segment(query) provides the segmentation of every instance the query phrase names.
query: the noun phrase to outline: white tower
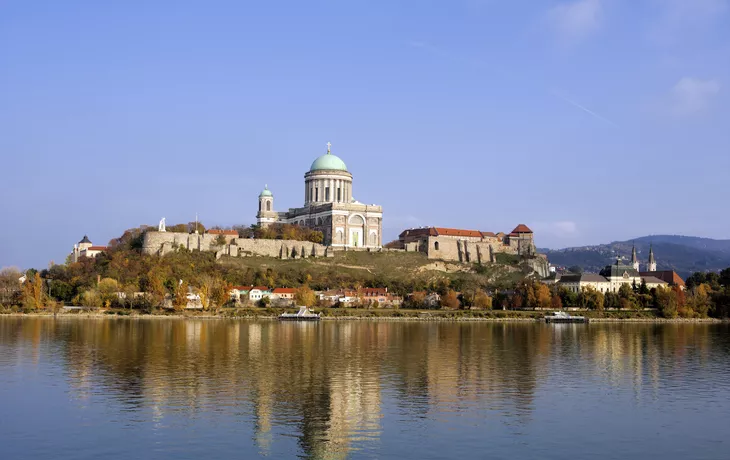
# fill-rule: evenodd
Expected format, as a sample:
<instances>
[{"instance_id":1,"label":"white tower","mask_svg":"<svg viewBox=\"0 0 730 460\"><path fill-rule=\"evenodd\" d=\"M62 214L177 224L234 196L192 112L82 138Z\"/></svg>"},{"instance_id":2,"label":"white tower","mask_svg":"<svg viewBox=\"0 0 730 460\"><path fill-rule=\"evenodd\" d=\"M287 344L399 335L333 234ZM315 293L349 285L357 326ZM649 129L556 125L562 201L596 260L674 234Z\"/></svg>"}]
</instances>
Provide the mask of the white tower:
<instances>
[{"instance_id":1,"label":"white tower","mask_svg":"<svg viewBox=\"0 0 730 460\"><path fill-rule=\"evenodd\" d=\"M257 224L262 227L265 227L277 221L278 219L278 215L274 210L273 195L266 185L264 190L259 195L259 204L257 216Z\"/></svg>"},{"instance_id":2,"label":"white tower","mask_svg":"<svg viewBox=\"0 0 730 460\"><path fill-rule=\"evenodd\" d=\"M650 246L649 258L648 265L648 270L649 272L653 272L657 271L657 266L653 251L653 246Z\"/></svg>"}]
</instances>

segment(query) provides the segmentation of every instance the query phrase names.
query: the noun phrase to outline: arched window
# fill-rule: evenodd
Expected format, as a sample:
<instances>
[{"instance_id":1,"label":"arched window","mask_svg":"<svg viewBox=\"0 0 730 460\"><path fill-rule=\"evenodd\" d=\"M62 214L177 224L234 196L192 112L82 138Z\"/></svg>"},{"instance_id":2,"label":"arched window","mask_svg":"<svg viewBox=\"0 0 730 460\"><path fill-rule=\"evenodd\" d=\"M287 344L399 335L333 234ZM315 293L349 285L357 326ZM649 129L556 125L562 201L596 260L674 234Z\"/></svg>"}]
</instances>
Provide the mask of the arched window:
<instances>
[{"instance_id":1,"label":"arched window","mask_svg":"<svg viewBox=\"0 0 730 460\"><path fill-rule=\"evenodd\" d=\"M272 202L268 201L266 203L266 209L267 211L271 211L271 203Z\"/></svg>"},{"instance_id":2,"label":"arched window","mask_svg":"<svg viewBox=\"0 0 730 460\"><path fill-rule=\"evenodd\" d=\"M259 211L263 210L262 209L262 203L263 202L259 201Z\"/></svg>"},{"instance_id":3,"label":"arched window","mask_svg":"<svg viewBox=\"0 0 730 460\"><path fill-rule=\"evenodd\" d=\"M435 250L439 250L439 243L438 241L434 243L434 248Z\"/></svg>"}]
</instances>

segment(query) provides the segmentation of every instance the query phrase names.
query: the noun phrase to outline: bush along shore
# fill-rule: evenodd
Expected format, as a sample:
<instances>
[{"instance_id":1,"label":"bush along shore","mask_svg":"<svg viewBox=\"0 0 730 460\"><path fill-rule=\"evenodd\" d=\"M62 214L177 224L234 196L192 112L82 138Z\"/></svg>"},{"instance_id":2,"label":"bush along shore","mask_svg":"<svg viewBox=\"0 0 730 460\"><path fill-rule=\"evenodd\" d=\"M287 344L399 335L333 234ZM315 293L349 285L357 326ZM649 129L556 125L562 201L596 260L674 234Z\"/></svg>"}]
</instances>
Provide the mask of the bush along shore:
<instances>
[{"instance_id":1,"label":"bush along shore","mask_svg":"<svg viewBox=\"0 0 730 460\"><path fill-rule=\"evenodd\" d=\"M546 315L550 315L553 311L481 310L453 310L371 309L350 309L314 308L314 312L321 313L322 320L374 320L397 321L479 321L532 322L543 321ZM101 318L125 318L144 319L148 318L171 319L251 319L274 320L283 312L295 313L296 309L266 308L235 308L216 311L189 311L179 312L164 310L149 312L125 309L77 310L42 311L25 313L16 309L0 309L0 315L24 317ZM586 310L584 311L572 311L571 314L585 316L592 322L643 322L666 323L711 323L727 321L713 318L662 318L656 310L633 311L607 311L599 312Z\"/></svg>"}]
</instances>

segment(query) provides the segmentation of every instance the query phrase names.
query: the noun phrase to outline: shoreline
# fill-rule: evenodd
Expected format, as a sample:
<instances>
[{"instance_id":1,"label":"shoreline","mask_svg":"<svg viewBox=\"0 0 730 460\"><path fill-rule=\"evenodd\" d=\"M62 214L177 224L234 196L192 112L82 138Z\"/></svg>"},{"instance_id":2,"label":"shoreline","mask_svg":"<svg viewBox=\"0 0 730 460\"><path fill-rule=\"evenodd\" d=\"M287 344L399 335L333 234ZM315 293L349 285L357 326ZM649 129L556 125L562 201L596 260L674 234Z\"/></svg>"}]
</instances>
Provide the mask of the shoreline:
<instances>
[{"instance_id":1,"label":"shoreline","mask_svg":"<svg viewBox=\"0 0 730 460\"><path fill-rule=\"evenodd\" d=\"M132 319L136 320L159 319L190 320L255 320L276 321L279 316L274 314L228 315L222 314L143 314L139 313L127 314L120 314L104 312L71 313L67 312L60 313L42 312L25 313L18 312L0 313L0 318L4 317L27 318L43 318L64 319L68 318L89 319ZM487 322L544 323L543 317L527 316L501 316L493 317L471 316L451 316L444 314L425 316L370 315L365 311L360 315L348 315L322 316L320 321L365 321L406 322ZM670 318L648 317L623 318L607 317L589 317L588 323L643 323L666 324L716 324L729 323L730 319L706 318Z\"/></svg>"}]
</instances>

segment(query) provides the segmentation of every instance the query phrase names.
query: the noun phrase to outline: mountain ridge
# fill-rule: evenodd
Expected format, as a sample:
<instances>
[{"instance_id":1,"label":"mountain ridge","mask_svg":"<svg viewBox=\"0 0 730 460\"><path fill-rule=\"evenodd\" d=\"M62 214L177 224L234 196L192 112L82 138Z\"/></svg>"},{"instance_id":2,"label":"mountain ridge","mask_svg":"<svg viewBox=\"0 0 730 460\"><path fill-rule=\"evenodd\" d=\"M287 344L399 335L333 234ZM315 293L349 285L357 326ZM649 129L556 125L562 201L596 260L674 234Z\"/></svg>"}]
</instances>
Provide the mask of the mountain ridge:
<instances>
[{"instance_id":1,"label":"mountain ridge","mask_svg":"<svg viewBox=\"0 0 730 460\"><path fill-rule=\"evenodd\" d=\"M609 243L556 249L537 249L541 253L546 254L553 265L565 267L580 266L587 272L596 272L615 261L618 256L625 261L630 261L632 248L636 247L641 271L647 270L649 248L653 247L658 270L673 270L685 279L694 272L717 271L730 267L730 240L724 240L681 235L648 235L624 241L614 241Z\"/></svg>"}]
</instances>

